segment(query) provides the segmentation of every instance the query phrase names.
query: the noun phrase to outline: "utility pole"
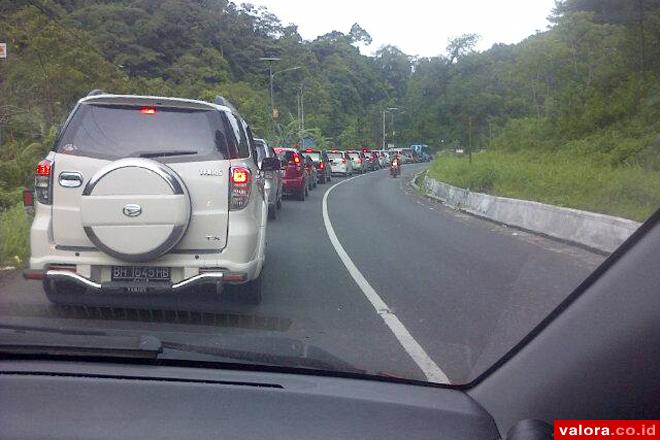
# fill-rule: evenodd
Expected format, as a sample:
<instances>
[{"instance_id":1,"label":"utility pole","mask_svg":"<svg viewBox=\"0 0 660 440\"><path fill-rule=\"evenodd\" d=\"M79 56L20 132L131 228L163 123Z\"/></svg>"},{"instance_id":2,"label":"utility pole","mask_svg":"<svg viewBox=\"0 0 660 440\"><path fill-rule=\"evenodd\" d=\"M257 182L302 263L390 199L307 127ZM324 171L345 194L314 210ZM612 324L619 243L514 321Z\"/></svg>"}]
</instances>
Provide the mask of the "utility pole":
<instances>
[{"instance_id":1,"label":"utility pole","mask_svg":"<svg viewBox=\"0 0 660 440\"><path fill-rule=\"evenodd\" d=\"M386 136L385 132L386 128L385 123L385 118L386 110L383 110L382 115L382 150L384 150L386 145Z\"/></svg>"},{"instance_id":2,"label":"utility pole","mask_svg":"<svg viewBox=\"0 0 660 440\"><path fill-rule=\"evenodd\" d=\"M274 124L275 120L274 94L274 87L273 83L274 75L272 67L272 61L280 61L280 58L274 57L260 57L259 60L268 62L269 84L270 103L271 111L271 117Z\"/></svg>"},{"instance_id":3,"label":"utility pole","mask_svg":"<svg viewBox=\"0 0 660 440\"><path fill-rule=\"evenodd\" d=\"M6 61L7 55L7 48L6 43L2 42L0 42L0 59L0 63L3 63L5 59ZM2 114L0 114L0 146L2 143L2 132L3 126L5 122L5 116ZM0 72L4 67L4 65L0 64ZM0 75L0 85L2 85L2 78Z\"/></svg>"},{"instance_id":4,"label":"utility pole","mask_svg":"<svg viewBox=\"0 0 660 440\"><path fill-rule=\"evenodd\" d=\"M472 161L472 116L468 117L468 154L469 162L471 165Z\"/></svg>"},{"instance_id":5,"label":"utility pole","mask_svg":"<svg viewBox=\"0 0 660 440\"><path fill-rule=\"evenodd\" d=\"M297 92L297 100L298 126L300 130L304 130L305 126L304 125L304 95L303 84L302 82L299 89Z\"/></svg>"},{"instance_id":6,"label":"utility pole","mask_svg":"<svg viewBox=\"0 0 660 440\"><path fill-rule=\"evenodd\" d=\"M382 149L384 150L386 146L386 113L389 112L393 112L399 110L399 108L397 107L389 107L385 109L384 109L382 113Z\"/></svg>"},{"instance_id":7,"label":"utility pole","mask_svg":"<svg viewBox=\"0 0 660 440\"><path fill-rule=\"evenodd\" d=\"M301 83L300 90L300 98L301 118L301 129L304 130L305 128L305 124L304 103L304 94L303 83Z\"/></svg>"},{"instance_id":8,"label":"utility pole","mask_svg":"<svg viewBox=\"0 0 660 440\"><path fill-rule=\"evenodd\" d=\"M277 57L260 57L259 60L268 62L269 84L270 101L271 111L271 117L273 124L273 128L277 130L277 125L276 121L278 114L275 108L274 103L274 79L275 75L289 71L301 69L301 67L299 66L289 68L278 71L273 71L272 66L272 61L280 61L281 59Z\"/></svg>"},{"instance_id":9,"label":"utility pole","mask_svg":"<svg viewBox=\"0 0 660 440\"><path fill-rule=\"evenodd\" d=\"M490 118L488 119L489 129L489 140L488 149L490 150L492 147L492 119Z\"/></svg>"},{"instance_id":10,"label":"utility pole","mask_svg":"<svg viewBox=\"0 0 660 440\"><path fill-rule=\"evenodd\" d=\"M298 129L300 130L302 129L301 120L301 101L300 92L298 91L297 90L296 95L297 103L296 101L297 109L297 121Z\"/></svg>"}]
</instances>

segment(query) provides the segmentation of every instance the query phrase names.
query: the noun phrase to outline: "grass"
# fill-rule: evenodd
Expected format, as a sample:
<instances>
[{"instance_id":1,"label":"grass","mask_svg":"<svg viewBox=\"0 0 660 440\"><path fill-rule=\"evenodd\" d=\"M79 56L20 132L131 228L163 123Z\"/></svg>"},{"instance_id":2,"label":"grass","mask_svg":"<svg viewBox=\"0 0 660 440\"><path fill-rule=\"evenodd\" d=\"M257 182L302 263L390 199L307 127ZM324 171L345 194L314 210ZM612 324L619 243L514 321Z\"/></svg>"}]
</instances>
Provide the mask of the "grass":
<instances>
[{"instance_id":1,"label":"grass","mask_svg":"<svg viewBox=\"0 0 660 440\"><path fill-rule=\"evenodd\" d=\"M503 152L492 151L475 154L471 165L465 157L457 157L441 153L430 166L429 175L438 180L474 191L507 197L536 201L554 205L579 209L643 221L660 207L660 172L646 170L637 166L613 167L598 165L582 157L566 154L558 154L523 152Z\"/></svg>"},{"instance_id":2,"label":"grass","mask_svg":"<svg viewBox=\"0 0 660 440\"><path fill-rule=\"evenodd\" d=\"M10 208L0 212L0 265L7 265L20 266L25 262L29 254L29 230L30 226L28 218L21 204Z\"/></svg>"}]
</instances>

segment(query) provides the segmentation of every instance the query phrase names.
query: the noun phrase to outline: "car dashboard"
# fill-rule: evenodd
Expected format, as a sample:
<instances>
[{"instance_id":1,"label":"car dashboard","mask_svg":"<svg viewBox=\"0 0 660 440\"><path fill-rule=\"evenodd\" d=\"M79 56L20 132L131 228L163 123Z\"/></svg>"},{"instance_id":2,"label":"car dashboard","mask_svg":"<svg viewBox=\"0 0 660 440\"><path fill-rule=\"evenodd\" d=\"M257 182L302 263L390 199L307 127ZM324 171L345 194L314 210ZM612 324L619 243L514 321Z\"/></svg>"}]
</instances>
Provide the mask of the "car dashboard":
<instances>
[{"instance_id":1,"label":"car dashboard","mask_svg":"<svg viewBox=\"0 0 660 440\"><path fill-rule=\"evenodd\" d=\"M350 378L268 372L144 365L139 364L123 365L108 363L14 360L0 362L0 439L57 438L114 439L205 439L379 439L495 439L499 437L494 421L478 404L463 392L446 388Z\"/></svg>"}]
</instances>

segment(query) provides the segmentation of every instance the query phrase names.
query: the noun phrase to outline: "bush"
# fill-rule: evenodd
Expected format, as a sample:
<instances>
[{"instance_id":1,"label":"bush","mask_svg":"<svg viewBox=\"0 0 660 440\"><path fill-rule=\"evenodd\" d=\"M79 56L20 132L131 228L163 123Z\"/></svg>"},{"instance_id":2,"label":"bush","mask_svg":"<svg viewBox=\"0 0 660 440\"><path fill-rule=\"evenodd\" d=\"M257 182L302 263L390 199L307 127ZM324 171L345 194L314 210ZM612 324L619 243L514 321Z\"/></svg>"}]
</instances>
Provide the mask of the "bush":
<instances>
[{"instance_id":1,"label":"bush","mask_svg":"<svg viewBox=\"0 0 660 440\"><path fill-rule=\"evenodd\" d=\"M8 209L0 212L0 264L21 265L27 260L29 253L29 230L30 226L28 217L26 214L22 205L18 204Z\"/></svg>"}]
</instances>

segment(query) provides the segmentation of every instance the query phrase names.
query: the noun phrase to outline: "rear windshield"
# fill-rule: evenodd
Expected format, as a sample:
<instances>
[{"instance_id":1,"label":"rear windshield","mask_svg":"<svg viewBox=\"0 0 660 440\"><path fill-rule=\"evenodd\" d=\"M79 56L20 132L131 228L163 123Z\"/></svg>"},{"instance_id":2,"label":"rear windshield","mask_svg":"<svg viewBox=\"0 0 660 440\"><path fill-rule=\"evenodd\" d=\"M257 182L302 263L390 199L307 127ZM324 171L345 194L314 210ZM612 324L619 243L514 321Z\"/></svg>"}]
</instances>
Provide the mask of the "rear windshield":
<instances>
[{"instance_id":1,"label":"rear windshield","mask_svg":"<svg viewBox=\"0 0 660 440\"><path fill-rule=\"evenodd\" d=\"M339 158L339 159L343 158L343 153L337 152L331 152L327 153L329 158Z\"/></svg>"},{"instance_id":2,"label":"rear windshield","mask_svg":"<svg viewBox=\"0 0 660 440\"><path fill-rule=\"evenodd\" d=\"M60 139L56 147L58 153L93 157L107 159L116 159L126 157L181 157L187 160L216 159L226 159L228 148L226 130L218 111L157 107L140 107L120 105L81 104Z\"/></svg>"},{"instance_id":3,"label":"rear windshield","mask_svg":"<svg viewBox=\"0 0 660 440\"><path fill-rule=\"evenodd\" d=\"M303 153L305 156L310 158L315 162L320 162L320 153L318 152L307 152Z\"/></svg>"},{"instance_id":4,"label":"rear windshield","mask_svg":"<svg viewBox=\"0 0 660 440\"><path fill-rule=\"evenodd\" d=\"M360 157L360 154L357 152L349 152L348 155L352 158Z\"/></svg>"},{"instance_id":5,"label":"rear windshield","mask_svg":"<svg viewBox=\"0 0 660 440\"><path fill-rule=\"evenodd\" d=\"M293 161L294 156L294 152L290 150L275 150L279 160L287 162Z\"/></svg>"}]
</instances>

